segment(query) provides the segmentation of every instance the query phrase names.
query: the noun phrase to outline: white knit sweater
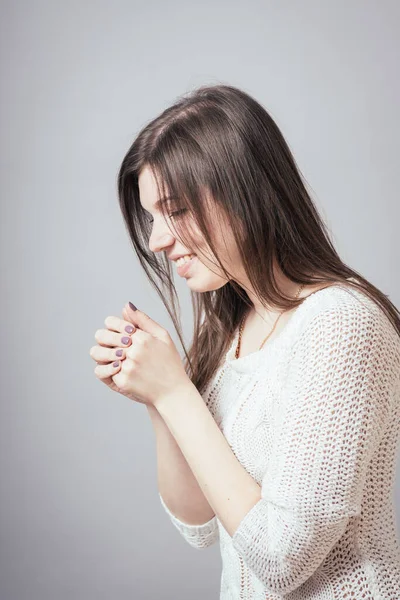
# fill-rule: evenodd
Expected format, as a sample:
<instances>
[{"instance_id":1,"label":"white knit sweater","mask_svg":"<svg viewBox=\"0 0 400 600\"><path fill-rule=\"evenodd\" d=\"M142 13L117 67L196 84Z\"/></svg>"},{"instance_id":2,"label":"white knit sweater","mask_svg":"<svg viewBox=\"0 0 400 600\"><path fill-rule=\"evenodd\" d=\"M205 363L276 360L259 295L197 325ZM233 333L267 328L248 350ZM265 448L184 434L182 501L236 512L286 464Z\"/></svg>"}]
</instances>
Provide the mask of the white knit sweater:
<instances>
[{"instance_id":1,"label":"white knit sweater","mask_svg":"<svg viewBox=\"0 0 400 600\"><path fill-rule=\"evenodd\" d=\"M394 502L394 484L400 425L400 338L384 312L362 292L337 284L313 293L297 308L279 335L261 349L238 359L234 357L238 336L238 330L224 361L202 395L210 411L238 460L261 487L261 498L243 519L231 538L216 516L203 525L190 525L176 519L159 494L161 504L184 539L195 548L205 548L219 541L222 561L220 600L400 600L400 544L397 535Z\"/></svg>"}]
</instances>

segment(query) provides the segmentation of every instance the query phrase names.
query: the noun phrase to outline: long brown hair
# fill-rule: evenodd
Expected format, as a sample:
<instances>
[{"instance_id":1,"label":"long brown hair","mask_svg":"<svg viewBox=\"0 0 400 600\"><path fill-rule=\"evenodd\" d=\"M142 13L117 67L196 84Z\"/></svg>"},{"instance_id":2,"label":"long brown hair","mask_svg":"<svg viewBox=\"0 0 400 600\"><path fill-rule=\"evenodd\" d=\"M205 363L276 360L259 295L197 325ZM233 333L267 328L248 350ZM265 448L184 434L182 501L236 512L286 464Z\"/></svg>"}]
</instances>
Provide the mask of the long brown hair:
<instances>
[{"instance_id":1,"label":"long brown hair","mask_svg":"<svg viewBox=\"0 0 400 600\"><path fill-rule=\"evenodd\" d=\"M140 131L123 159L118 175L118 189L120 208L136 254L151 283L157 291L173 322L185 354L183 361L187 374L201 392L211 379L229 346L242 318L252 304L244 288L234 281L218 256L210 231L210 222L229 224L236 240L247 276L262 305L289 310L300 305L303 299L288 298L280 293L274 277L273 262L277 263L284 275L297 284L311 285L345 283L347 288L353 287L363 291L382 308L400 335L400 313L386 295L340 259L330 239L327 228L317 211L289 147L277 125L264 107L244 91L230 85L214 85L200 87L180 97ZM196 252L197 247L191 235L190 214L214 255L227 280L221 288L201 293L190 290L194 317L194 332L190 350L186 349L181 329L179 303L175 287L171 265L164 252L158 256L148 250L151 225L140 202L138 180L143 167L149 167L156 178L159 198L169 196L178 200L182 215L169 226L189 250ZM159 205L164 219L168 219L168 202Z\"/></svg>"}]
</instances>

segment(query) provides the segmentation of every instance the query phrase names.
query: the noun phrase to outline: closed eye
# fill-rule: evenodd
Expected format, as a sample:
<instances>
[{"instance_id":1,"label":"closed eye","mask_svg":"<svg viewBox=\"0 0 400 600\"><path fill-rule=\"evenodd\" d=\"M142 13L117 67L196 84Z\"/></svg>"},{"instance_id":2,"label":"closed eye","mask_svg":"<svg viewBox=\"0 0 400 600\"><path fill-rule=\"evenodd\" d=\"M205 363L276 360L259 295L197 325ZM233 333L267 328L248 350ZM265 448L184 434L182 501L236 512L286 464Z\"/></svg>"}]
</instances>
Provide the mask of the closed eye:
<instances>
[{"instance_id":1,"label":"closed eye","mask_svg":"<svg viewBox=\"0 0 400 600\"><path fill-rule=\"evenodd\" d=\"M169 214L169 217L171 217L179 215L183 213L188 210L185 208L178 210L173 212ZM149 219L149 222L150 224L154 222L154 219Z\"/></svg>"}]
</instances>

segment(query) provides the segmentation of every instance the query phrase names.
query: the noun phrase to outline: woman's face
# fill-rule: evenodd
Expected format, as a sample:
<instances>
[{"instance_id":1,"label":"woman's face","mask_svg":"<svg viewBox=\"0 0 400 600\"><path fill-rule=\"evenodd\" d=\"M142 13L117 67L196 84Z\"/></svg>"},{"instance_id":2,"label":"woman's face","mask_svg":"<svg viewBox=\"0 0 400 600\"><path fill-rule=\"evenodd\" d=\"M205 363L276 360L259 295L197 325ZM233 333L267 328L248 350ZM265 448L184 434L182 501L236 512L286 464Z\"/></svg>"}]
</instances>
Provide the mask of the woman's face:
<instances>
[{"instance_id":1,"label":"woman's face","mask_svg":"<svg viewBox=\"0 0 400 600\"><path fill-rule=\"evenodd\" d=\"M138 179L141 206L153 217L152 231L149 241L149 248L153 253L165 251L168 258L189 254L197 253L188 270L183 276L193 291L201 292L217 290L225 285L228 281L205 240L193 220L190 221L195 243L199 249L185 248L175 236L172 228L168 223L182 219L186 222L192 217L187 212L174 216L168 216L166 223L160 209L156 204L158 197L157 185L151 170L145 166ZM232 274L240 273L240 262L237 247L229 224L225 224L223 219L219 216L210 220L217 225L210 233L211 237L216 240L217 250L225 268ZM171 204L171 209L167 211L169 215L180 209L179 205Z\"/></svg>"}]
</instances>

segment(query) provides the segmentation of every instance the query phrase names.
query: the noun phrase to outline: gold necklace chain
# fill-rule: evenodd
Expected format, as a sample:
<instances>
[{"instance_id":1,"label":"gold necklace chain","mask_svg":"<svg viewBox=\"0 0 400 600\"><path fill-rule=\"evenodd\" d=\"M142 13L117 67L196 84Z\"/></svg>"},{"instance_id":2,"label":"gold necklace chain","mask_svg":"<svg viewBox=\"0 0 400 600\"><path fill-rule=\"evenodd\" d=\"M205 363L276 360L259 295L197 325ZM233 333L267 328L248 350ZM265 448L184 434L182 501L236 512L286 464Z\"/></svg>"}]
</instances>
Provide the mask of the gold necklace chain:
<instances>
[{"instance_id":1,"label":"gold necklace chain","mask_svg":"<svg viewBox=\"0 0 400 600\"><path fill-rule=\"evenodd\" d=\"M245 321L246 315L245 315L242 320L239 330L239 337L237 347L235 353L235 358L238 359L240 351L241 339ZM285 311L285 310L281 312L276 320L274 325L271 331L266 337L263 341L259 349L261 349L265 343L272 334L276 327L277 323L282 315ZM301 284L295 296L295 299L297 299L299 295L305 284Z\"/></svg>"}]
</instances>

